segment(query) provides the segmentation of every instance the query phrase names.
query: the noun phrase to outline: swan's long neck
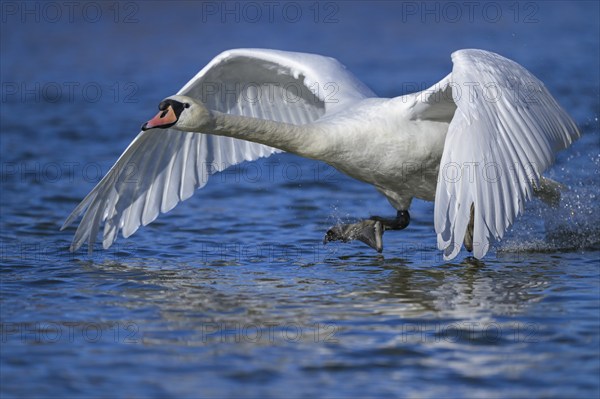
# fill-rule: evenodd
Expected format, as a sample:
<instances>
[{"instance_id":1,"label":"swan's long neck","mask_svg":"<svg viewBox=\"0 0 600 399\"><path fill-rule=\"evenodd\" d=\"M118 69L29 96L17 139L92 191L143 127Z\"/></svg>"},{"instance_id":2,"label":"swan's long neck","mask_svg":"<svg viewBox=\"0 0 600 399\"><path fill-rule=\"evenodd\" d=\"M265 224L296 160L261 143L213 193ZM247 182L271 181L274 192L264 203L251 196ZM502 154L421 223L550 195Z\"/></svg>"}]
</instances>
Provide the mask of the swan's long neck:
<instances>
[{"instance_id":1,"label":"swan's long neck","mask_svg":"<svg viewBox=\"0 0 600 399\"><path fill-rule=\"evenodd\" d=\"M213 118L213 123L203 132L222 136L226 136L249 141L270 146L306 157L313 158L318 158L326 139L325 135L313 124L303 125L297 125L256 118L237 115L227 114L215 111L211 111Z\"/></svg>"}]
</instances>

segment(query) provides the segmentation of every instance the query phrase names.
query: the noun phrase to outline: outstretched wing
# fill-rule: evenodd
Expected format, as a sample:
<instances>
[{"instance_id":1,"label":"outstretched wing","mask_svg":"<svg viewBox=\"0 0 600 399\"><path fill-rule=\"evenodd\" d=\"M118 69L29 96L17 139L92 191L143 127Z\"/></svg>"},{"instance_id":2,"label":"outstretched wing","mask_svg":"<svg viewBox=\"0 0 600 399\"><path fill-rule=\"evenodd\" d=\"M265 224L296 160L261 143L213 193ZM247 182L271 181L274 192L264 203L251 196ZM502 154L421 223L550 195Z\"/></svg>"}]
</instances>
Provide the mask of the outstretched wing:
<instances>
[{"instance_id":1,"label":"outstretched wing","mask_svg":"<svg viewBox=\"0 0 600 399\"><path fill-rule=\"evenodd\" d=\"M72 223L80 214L84 214L75 234L70 250L75 252L86 240L91 253L101 224L104 223L103 248L111 247L121 229L124 237L130 236L142 225L150 223L162 212L168 212L180 202L190 197L195 189L206 185L209 175L233 165L271 155L279 150L266 146L232 138L167 129L142 131L128 147L107 174L74 210L64 223L62 230ZM309 123L363 98L373 97L374 93L352 75L337 60L318 55L259 49L228 50L216 57L177 93L202 100L211 110L301 125Z\"/></svg>"},{"instance_id":2,"label":"outstretched wing","mask_svg":"<svg viewBox=\"0 0 600 399\"><path fill-rule=\"evenodd\" d=\"M480 50L461 50L452 54L453 72L431 88L423 92L423 97L415 112L428 117L451 117L440 166L435 201L435 225L439 249L444 250L445 259L453 259L461 249L473 204L474 210L473 252L476 258L482 258L487 252L492 242L501 239L508 228L523 210L525 201L531 198L534 185L538 184L539 176L553 163L555 152L568 146L580 135L576 125L550 94L541 82L519 64L493 53Z\"/></svg>"}]
</instances>

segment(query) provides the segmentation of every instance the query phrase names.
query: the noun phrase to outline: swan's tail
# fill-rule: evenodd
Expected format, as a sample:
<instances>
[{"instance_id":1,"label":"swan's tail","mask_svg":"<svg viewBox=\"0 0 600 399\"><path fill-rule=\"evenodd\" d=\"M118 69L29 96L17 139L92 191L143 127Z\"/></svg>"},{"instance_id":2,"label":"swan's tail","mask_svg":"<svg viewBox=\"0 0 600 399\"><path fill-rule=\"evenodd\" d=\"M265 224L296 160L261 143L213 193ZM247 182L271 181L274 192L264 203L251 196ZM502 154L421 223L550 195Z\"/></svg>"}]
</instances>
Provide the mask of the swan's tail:
<instances>
[{"instance_id":1,"label":"swan's tail","mask_svg":"<svg viewBox=\"0 0 600 399\"><path fill-rule=\"evenodd\" d=\"M557 208L560 202L561 196L562 191L566 190L566 186L560 183L548 178L540 177L538 186L534 185L534 189L533 194L549 206L553 208Z\"/></svg>"}]
</instances>

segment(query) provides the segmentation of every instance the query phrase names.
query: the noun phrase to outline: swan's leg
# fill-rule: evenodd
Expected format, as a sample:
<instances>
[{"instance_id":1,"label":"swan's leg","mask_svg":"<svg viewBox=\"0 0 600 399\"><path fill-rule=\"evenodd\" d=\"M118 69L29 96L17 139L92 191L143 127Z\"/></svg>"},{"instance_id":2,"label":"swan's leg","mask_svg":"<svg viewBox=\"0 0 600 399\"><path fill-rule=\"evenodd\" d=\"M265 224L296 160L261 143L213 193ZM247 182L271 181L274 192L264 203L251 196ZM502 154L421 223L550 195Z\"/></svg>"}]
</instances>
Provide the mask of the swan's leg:
<instances>
[{"instance_id":1,"label":"swan's leg","mask_svg":"<svg viewBox=\"0 0 600 399\"><path fill-rule=\"evenodd\" d=\"M383 244L382 237L385 230L400 230L406 228L410 222L410 216L408 211L398 211L396 219L387 219L376 216L371 217L370 219L361 221L353 224L344 224L335 226L328 230L324 238L323 243L325 244L331 241L339 241L346 242L358 240L363 242L379 252L383 251Z\"/></svg>"},{"instance_id":2,"label":"swan's leg","mask_svg":"<svg viewBox=\"0 0 600 399\"><path fill-rule=\"evenodd\" d=\"M475 205L471 204L470 213L470 220L467 227L465 234L464 241L464 245L467 250L467 251L472 252L473 250L473 240L474 218L474 206Z\"/></svg>"},{"instance_id":3,"label":"swan's leg","mask_svg":"<svg viewBox=\"0 0 600 399\"><path fill-rule=\"evenodd\" d=\"M383 225L386 230L401 230L405 228L409 225L410 221L410 215L408 211L398 211L395 219L388 219L382 218L378 216L371 216L370 220L380 221Z\"/></svg>"}]
</instances>

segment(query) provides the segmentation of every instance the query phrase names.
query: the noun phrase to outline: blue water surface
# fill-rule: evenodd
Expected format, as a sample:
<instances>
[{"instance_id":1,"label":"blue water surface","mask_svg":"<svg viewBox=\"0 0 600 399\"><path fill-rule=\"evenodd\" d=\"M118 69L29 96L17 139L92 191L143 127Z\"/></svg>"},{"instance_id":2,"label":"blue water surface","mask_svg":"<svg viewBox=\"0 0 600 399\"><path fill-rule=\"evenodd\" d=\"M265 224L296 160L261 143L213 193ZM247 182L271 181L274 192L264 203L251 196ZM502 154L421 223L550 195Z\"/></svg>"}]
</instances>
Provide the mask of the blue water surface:
<instances>
[{"instance_id":1,"label":"blue water surface","mask_svg":"<svg viewBox=\"0 0 600 399\"><path fill-rule=\"evenodd\" d=\"M599 10L597 1L461 2L206 2L176 1L70 2L2 1L0 18L1 74L0 393L2 398L35 397L566 397L597 398L600 393L600 235ZM63 220L109 168L163 99L177 90L220 51L239 47L259 47L318 53L336 57L380 96L397 96L437 82L451 70L450 52L463 48L484 48L518 61L539 77L581 128L582 138L560 155L547 175L569 186L557 210L534 200L504 239L480 262L465 254L445 263L436 247L431 203L416 200L411 209L412 223L404 232L386 232L383 255L359 243L322 246L325 229L337 222L376 214L391 215L393 210L375 189L353 180L320 163L283 153L215 175L204 189L128 239L121 238L108 250L67 252L75 227L59 232Z\"/></svg>"}]
</instances>

